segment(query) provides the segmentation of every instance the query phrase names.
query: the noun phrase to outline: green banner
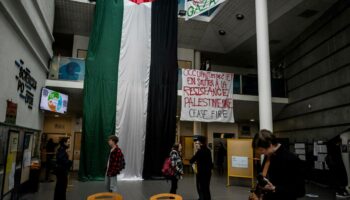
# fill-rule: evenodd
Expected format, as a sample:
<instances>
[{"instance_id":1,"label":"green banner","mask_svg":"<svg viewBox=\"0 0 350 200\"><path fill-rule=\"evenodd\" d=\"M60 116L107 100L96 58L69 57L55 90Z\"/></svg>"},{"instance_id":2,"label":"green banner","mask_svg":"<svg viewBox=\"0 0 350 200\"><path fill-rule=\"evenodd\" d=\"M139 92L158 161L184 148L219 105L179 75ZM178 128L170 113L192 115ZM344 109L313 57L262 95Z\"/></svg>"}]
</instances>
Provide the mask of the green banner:
<instances>
[{"instance_id":1,"label":"green banner","mask_svg":"<svg viewBox=\"0 0 350 200\"><path fill-rule=\"evenodd\" d=\"M85 79L84 83L83 128L79 179L83 181L94 180L102 180L104 179L108 154L107 137L115 133L116 109L116 100L118 77L118 69L123 16L123 0L98 0L96 3L93 28L90 38L88 53L86 64Z\"/></svg>"}]
</instances>

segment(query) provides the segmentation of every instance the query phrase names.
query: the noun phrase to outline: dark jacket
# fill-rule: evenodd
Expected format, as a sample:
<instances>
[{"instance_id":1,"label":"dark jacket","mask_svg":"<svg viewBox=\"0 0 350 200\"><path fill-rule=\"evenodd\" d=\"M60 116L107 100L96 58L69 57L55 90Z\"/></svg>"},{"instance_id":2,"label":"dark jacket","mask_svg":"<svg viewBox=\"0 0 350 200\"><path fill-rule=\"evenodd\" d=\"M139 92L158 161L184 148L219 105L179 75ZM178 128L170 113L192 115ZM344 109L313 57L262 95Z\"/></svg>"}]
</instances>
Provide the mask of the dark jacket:
<instances>
[{"instance_id":1,"label":"dark jacket","mask_svg":"<svg viewBox=\"0 0 350 200\"><path fill-rule=\"evenodd\" d=\"M203 146L202 148L197 151L195 155L191 158L190 163L192 164L197 163L198 176L199 175L211 174L212 168L213 170L213 165L211 152L207 147Z\"/></svg>"},{"instance_id":2,"label":"dark jacket","mask_svg":"<svg viewBox=\"0 0 350 200\"><path fill-rule=\"evenodd\" d=\"M117 176L125 167L125 163L124 156L120 148L118 146L111 152L110 153L108 166L107 172L107 176L110 177Z\"/></svg>"},{"instance_id":3,"label":"dark jacket","mask_svg":"<svg viewBox=\"0 0 350 200\"><path fill-rule=\"evenodd\" d=\"M295 200L299 197L304 196L305 192L305 183L304 179L305 175L304 165L300 159L294 154L285 149L282 145L270 159L270 164L269 169L267 173L267 179L276 187L276 191L272 193L268 193L264 196L263 200Z\"/></svg>"},{"instance_id":4,"label":"dark jacket","mask_svg":"<svg viewBox=\"0 0 350 200\"><path fill-rule=\"evenodd\" d=\"M67 148L68 147L64 146L61 145L58 149L56 153L56 158L57 170L62 170L68 172L72 165L72 161L69 160L68 153L66 152Z\"/></svg>"},{"instance_id":5,"label":"dark jacket","mask_svg":"<svg viewBox=\"0 0 350 200\"><path fill-rule=\"evenodd\" d=\"M331 140L327 143L328 154L326 157L326 162L329 168L331 175L332 179L330 184L338 188L339 187L344 187L348 185L348 179L346 169L343 160L341 150L341 140L339 135Z\"/></svg>"}]
</instances>

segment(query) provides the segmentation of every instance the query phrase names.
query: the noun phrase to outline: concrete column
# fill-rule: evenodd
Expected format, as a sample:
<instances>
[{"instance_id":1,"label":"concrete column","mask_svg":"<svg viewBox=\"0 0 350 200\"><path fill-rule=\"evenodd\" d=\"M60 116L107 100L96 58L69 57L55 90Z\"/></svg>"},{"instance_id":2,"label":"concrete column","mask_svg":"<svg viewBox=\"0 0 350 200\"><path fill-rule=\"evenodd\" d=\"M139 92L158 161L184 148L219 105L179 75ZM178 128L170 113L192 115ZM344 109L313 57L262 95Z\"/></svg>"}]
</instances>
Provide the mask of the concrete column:
<instances>
[{"instance_id":1,"label":"concrete column","mask_svg":"<svg viewBox=\"0 0 350 200\"><path fill-rule=\"evenodd\" d=\"M270 65L269 38L268 21L268 17L267 0L255 0L256 12L256 27L257 43L258 65L258 78L259 100L259 109L260 129L267 129L273 131L272 105L271 96L271 76Z\"/></svg>"},{"instance_id":2,"label":"concrete column","mask_svg":"<svg viewBox=\"0 0 350 200\"><path fill-rule=\"evenodd\" d=\"M201 52L199 51L195 51L194 60L194 69L195 69L199 70L201 66Z\"/></svg>"},{"instance_id":3,"label":"concrete column","mask_svg":"<svg viewBox=\"0 0 350 200\"><path fill-rule=\"evenodd\" d=\"M200 70L201 64L201 52L199 51L195 51L194 56L194 69ZM202 123L200 122L194 122L193 127L193 134L196 135L200 135L205 136L202 130Z\"/></svg>"}]
</instances>

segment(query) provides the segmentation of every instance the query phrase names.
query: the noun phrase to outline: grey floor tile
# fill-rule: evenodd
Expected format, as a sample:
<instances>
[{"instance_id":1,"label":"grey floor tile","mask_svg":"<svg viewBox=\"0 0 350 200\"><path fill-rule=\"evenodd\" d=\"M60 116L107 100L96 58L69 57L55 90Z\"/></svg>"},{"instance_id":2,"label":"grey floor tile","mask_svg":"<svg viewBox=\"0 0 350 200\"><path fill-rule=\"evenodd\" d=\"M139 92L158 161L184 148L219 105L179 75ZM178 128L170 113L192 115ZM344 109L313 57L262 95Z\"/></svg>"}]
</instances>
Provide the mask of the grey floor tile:
<instances>
[{"instance_id":1,"label":"grey floor tile","mask_svg":"<svg viewBox=\"0 0 350 200\"><path fill-rule=\"evenodd\" d=\"M120 181L119 184L120 193L123 195L125 200L147 200L151 196L160 193L168 192L170 188L170 182L162 181L138 181L134 182L130 181ZM246 200L249 193L249 187L242 187L234 186L226 187L226 177L218 177L214 176L212 180L211 189L213 200ZM87 196L95 193L104 192L105 188L104 182L81 182L74 180L72 182L73 187L69 187L67 194L67 200L86 200ZM195 184L195 178L192 176L188 176L179 182L179 186L178 193L184 197L184 200L198 200ZM26 195L20 200L49 200L53 199L54 183L42 183L40 189L39 193ZM332 191L326 188L322 188L312 184L307 184L307 193L318 194L320 197L314 200L331 200L336 199ZM301 200L306 200L311 199L306 197Z\"/></svg>"}]
</instances>

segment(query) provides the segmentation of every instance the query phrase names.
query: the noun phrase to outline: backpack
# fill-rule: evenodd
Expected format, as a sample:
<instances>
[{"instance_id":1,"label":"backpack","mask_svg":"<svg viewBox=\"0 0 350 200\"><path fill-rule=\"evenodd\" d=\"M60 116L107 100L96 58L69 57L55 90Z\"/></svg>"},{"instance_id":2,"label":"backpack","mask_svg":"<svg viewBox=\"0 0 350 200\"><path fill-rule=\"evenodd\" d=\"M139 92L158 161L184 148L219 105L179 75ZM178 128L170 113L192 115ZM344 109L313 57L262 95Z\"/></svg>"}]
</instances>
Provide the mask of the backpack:
<instances>
[{"instance_id":1,"label":"backpack","mask_svg":"<svg viewBox=\"0 0 350 200\"><path fill-rule=\"evenodd\" d=\"M124 156L121 150L119 149L121 157L120 155L120 158L118 160L119 164L118 162L118 166L121 168L118 170L123 171L121 170L125 169L125 165L126 165Z\"/></svg>"},{"instance_id":2,"label":"backpack","mask_svg":"<svg viewBox=\"0 0 350 200\"><path fill-rule=\"evenodd\" d=\"M176 171L174 167L172 166L172 162L170 157L168 157L165 161L163 165L162 172L165 177L170 177L175 176L175 171Z\"/></svg>"}]
</instances>

